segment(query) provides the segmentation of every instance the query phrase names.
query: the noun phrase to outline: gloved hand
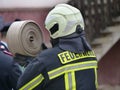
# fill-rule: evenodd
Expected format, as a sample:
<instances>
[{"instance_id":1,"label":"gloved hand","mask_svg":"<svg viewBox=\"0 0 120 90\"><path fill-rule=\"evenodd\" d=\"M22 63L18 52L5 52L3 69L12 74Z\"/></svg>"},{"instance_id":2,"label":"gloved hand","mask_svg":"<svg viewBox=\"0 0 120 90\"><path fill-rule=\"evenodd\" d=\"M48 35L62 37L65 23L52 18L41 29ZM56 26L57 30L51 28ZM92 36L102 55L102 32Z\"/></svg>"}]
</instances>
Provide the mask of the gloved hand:
<instances>
[{"instance_id":1,"label":"gloved hand","mask_svg":"<svg viewBox=\"0 0 120 90\"><path fill-rule=\"evenodd\" d=\"M27 56L16 53L14 57L15 62L16 62L23 67L26 67L29 63L34 57L30 56Z\"/></svg>"}]
</instances>

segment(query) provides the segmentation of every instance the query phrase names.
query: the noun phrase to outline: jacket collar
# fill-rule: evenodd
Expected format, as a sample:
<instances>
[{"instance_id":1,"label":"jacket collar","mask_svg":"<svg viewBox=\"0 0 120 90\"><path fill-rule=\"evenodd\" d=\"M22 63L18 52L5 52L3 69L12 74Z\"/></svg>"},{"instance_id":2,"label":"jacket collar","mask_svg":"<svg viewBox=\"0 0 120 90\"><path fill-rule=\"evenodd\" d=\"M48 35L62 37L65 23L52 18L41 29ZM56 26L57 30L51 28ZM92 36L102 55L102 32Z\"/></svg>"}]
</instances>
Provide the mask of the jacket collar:
<instances>
[{"instance_id":1,"label":"jacket collar","mask_svg":"<svg viewBox=\"0 0 120 90\"><path fill-rule=\"evenodd\" d=\"M84 31L81 33L77 34L77 33L70 35L66 37L60 38L59 41L59 47L64 50L68 50L75 53L82 53L83 52L92 50L85 37L85 32Z\"/></svg>"}]
</instances>

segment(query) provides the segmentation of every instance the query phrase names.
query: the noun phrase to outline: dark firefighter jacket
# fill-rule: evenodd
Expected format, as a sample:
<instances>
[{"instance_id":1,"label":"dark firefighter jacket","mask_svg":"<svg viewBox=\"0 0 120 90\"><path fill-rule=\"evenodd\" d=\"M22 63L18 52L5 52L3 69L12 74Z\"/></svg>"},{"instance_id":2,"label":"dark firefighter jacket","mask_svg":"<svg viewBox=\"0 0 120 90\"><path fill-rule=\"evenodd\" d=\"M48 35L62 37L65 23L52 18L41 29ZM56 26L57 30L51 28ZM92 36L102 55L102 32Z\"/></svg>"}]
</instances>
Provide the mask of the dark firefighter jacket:
<instances>
[{"instance_id":1,"label":"dark firefighter jacket","mask_svg":"<svg viewBox=\"0 0 120 90\"><path fill-rule=\"evenodd\" d=\"M0 50L4 53L9 55L12 56L11 52L9 51L7 46L1 41L0 42Z\"/></svg>"},{"instance_id":2,"label":"dark firefighter jacket","mask_svg":"<svg viewBox=\"0 0 120 90\"><path fill-rule=\"evenodd\" d=\"M16 64L13 60L12 56L11 56L0 50L0 90L17 90L16 87L18 79L21 74L21 72L19 68L18 64Z\"/></svg>"},{"instance_id":3,"label":"dark firefighter jacket","mask_svg":"<svg viewBox=\"0 0 120 90\"><path fill-rule=\"evenodd\" d=\"M53 48L45 50L38 55L27 67L24 73L20 78L18 82L18 86L19 90L96 90L97 84L97 76L96 72L97 64L96 57L94 53L88 45L85 41L83 43L84 38L82 37L75 37L73 41L73 39L69 39L67 38L62 40ZM88 49L89 47L88 51L86 51L84 50L85 42ZM64 42L66 43L63 43ZM60 44L61 43L63 44Z\"/></svg>"}]
</instances>

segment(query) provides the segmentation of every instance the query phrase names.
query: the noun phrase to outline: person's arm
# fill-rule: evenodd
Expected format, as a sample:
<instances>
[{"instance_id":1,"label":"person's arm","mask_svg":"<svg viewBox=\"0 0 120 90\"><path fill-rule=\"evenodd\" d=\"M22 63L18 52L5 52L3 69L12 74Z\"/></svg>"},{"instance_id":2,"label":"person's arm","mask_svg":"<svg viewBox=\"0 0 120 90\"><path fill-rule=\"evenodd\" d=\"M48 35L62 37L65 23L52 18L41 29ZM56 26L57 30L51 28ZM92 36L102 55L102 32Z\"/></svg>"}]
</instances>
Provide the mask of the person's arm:
<instances>
[{"instance_id":1,"label":"person's arm","mask_svg":"<svg viewBox=\"0 0 120 90\"><path fill-rule=\"evenodd\" d=\"M23 74L19 79L18 81L17 88L20 90L30 90L35 89L39 87L39 90L41 90L41 88L43 88L44 83L45 79L42 73L42 72L46 71L44 70L44 66L41 62L40 64L40 60L39 62L36 58L30 62L26 68Z\"/></svg>"},{"instance_id":2,"label":"person's arm","mask_svg":"<svg viewBox=\"0 0 120 90\"><path fill-rule=\"evenodd\" d=\"M11 87L15 90L18 90L16 88L17 82L19 78L22 73L21 69L20 69L18 64L13 61L9 69L9 83Z\"/></svg>"}]
</instances>

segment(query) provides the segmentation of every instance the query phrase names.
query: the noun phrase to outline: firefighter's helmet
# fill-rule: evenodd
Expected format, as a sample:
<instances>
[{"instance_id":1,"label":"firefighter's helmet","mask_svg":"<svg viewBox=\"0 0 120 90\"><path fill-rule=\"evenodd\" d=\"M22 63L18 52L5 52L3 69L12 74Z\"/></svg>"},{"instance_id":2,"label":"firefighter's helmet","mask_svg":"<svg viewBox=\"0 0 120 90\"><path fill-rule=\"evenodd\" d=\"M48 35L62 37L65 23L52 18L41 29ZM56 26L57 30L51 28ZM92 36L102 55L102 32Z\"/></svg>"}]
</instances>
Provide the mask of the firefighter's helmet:
<instances>
[{"instance_id":1,"label":"firefighter's helmet","mask_svg":"<svg viewBox=\"0 0 120 90\"><path fill-rule=\"evenodd\" d=\"M79 25L80 25L83 30L84 30L84 21L81 13L80 10L70 5L66 4L59 4L55 6L55 8L50 11L47 16L45 21L45 25L46 29L50 32L50 36L54 39L60 37L66 36L71 34L75 32L76 30L76 26Z\"/></svg>"}]
</instances>

